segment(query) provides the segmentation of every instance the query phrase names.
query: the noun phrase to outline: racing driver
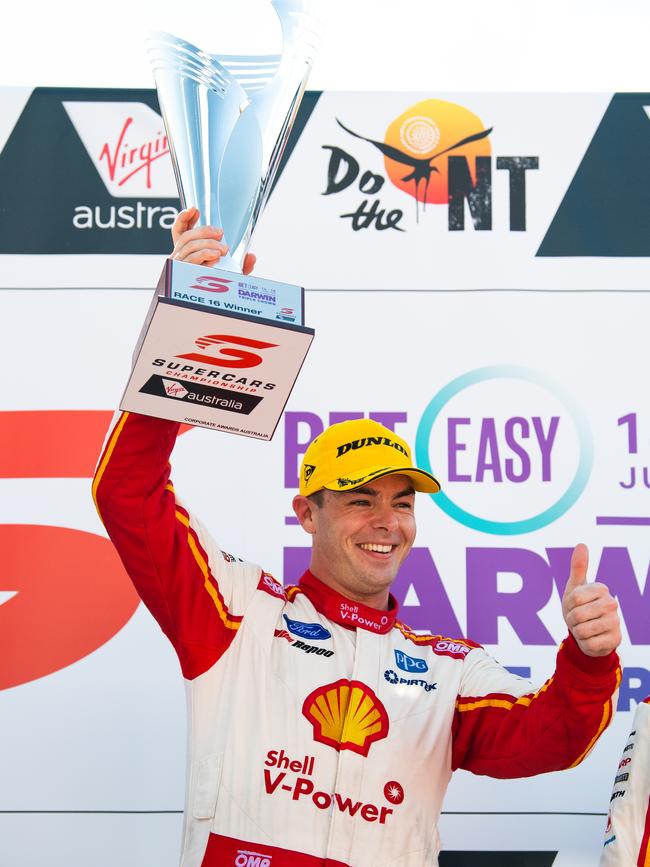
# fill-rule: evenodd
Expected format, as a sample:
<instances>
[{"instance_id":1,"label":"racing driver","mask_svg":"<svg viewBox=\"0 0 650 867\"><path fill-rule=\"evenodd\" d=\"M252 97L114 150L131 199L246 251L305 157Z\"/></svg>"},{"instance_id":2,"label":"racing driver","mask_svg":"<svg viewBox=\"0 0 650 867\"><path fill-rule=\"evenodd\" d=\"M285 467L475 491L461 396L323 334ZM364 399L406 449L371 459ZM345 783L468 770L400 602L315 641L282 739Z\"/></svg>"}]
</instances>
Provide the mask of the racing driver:
<instances>
[{"instance_id":1,"label":"racing driver","mask_svg":"<svg viewBox=\"0 0 650 867\"><path fill-rule=\"evenodd\" d=\"M433 867L439 860L438 816L452 772L458 768L499 778L522 777L572 767L584 760L611 719L621 671L616 650L621 638L617 606L605 585L586 582L587 550L576 546L561 606L569 633L558 650L555 674L539 689L504 669L479 645L463 638L417 634L401 621L390 587L415 538L414 492L437 492L437 479L413 465L409 446L395 433L369 418L333 425L311 443L305 454L293 511L312 540L311 566L295 586L284 586L262 568L223 552L203 525L178 498L170 479L169 457L178 432L177 423L122 412L110 430L94 478L93 493L101 517L139 593L177 652L188 692L188 771L181 867ZM197 211L182 211L173 227L174 257L199 264L214 264L225 251L219 230L196 227Z\"/></svg>"}]
</instances>

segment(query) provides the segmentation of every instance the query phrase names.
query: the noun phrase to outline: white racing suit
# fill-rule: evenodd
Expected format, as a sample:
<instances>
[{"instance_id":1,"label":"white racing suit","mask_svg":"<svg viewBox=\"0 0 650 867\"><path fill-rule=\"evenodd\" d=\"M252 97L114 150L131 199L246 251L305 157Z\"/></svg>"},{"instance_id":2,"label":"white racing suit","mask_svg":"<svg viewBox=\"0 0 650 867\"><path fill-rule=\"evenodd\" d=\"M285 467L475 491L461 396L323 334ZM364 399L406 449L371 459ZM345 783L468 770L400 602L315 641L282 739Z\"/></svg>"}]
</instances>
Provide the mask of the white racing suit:
<instances>
[{"instance_id":1,"label":"white racing suit","mask_svg":"<svg viewBox=\"0 0 650 867\"><path fill-rule=\"evenodd\" d=\"M558 651L556 674L538 690L501 667L478 644L436 635L417 635L398 620L395 599L385 612L340 597L307 572L295 587L284 587L262 569L221 551L201 523L179 501L169 480L169 456L178 431L177 424L125 413L116 419L98 466L93 488L100 515L141 597L176 649L187 685L189 749L182 867L432 867L439 862L438 816L453 769L460 768L501 778L521 777L574 766L587 755L612 717L612 699L621 676L617 656L589 659L569 637Z\"/></svg>"}]
</instances>

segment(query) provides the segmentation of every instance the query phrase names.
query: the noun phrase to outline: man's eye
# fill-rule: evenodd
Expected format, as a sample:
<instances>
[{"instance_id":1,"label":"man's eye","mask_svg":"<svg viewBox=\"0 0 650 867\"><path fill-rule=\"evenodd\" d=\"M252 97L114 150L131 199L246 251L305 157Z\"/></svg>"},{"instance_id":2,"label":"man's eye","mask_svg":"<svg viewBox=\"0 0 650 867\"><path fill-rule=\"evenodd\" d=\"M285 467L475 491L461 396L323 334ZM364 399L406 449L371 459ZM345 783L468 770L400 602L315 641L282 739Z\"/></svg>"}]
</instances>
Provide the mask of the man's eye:
<instances>
[{"instance_id":1,"label":"man's eye","mask_svg":"<svg viewBox=\"0 0 650 867\"><path fill-rule=\"evenodd\" d=\"M369 505L369 501L367 500L354 500L353 502L352 500L352 505L362 505L364 506Z\"/></svg>"},{"instance_id":2,"label":"man's eye","mask_svg":"<svg viewBox=\"0 0 650 867\"><path fill-rule=\"evenodd\" d=\"M400 502L396 504L397 507L402 509L409 510L409 511L413 509L413 504L410 502L405 502L407 501L403 502Z\"/></svg>"}]
</instances>

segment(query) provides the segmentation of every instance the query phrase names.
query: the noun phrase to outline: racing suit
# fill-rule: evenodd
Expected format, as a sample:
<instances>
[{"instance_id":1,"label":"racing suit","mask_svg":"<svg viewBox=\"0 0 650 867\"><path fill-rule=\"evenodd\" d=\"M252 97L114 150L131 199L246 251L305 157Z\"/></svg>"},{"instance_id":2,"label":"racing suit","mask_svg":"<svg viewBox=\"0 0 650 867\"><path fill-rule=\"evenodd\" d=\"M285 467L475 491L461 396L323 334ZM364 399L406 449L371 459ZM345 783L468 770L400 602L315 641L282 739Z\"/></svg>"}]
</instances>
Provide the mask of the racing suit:
<instances>
[{"instance_id":1,"label":"racing suit","mask_svg":"<svg viewBox=\"0 0 650 867\"><path fill-rule=\"evenodd\" d=\"M625 747L616 773L610 804L603 853L600 863L601 867L650 867L650 696L638 705L629 737Z\"/></svg>"},{"instance_id":2,"label":"racing suit","mask_svg":"<svg viewBox=\"0 0 650 867\"><path fill-rule=\"evenodd\" d=\"M188 691L188 769L181 867L317 867L431 867L439 862L438 816L452 772L456 767L501 778L520 777L571 767L583 760L609 722L620 674L617 654L597 659L584 656L570 636L558 650L556 674L539 689L504 669L478 645L462 639L416 634L397 619L397 605L392 596L388 610L376 610L342 597L307 572L296 587L284 587L264 570L221 551L202 524L180 503L169 480L169 456L179 428L176 423L123 413L110 431L92 486L99 513L142 599L176 649Z\"/></svg>"}]
</instances>

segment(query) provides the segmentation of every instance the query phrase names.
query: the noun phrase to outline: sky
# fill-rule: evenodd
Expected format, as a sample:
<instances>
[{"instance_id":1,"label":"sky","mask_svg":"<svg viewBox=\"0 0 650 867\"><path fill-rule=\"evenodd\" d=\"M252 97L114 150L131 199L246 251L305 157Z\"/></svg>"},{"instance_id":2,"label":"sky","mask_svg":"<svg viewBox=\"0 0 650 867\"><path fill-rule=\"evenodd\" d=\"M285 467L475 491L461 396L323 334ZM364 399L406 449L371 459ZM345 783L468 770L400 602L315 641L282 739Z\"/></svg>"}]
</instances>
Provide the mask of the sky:
<instances>
[{"instance_id":1,"label":"sky","mask_svg":"<svg viewBox=\"0 0 650 867\"><path fill-rule=\"evenodd\" d=\"M444 3L432 0L318 0L326 21L322 46L308 86L314 89L344 90L463 91L575 91L650 90L650 61L647 48L650 19L649 0L547 0L530 4L519 0L458 0ZM164 0L112 0L98 4L95 0L35 0L12 4L5 14L0 42L0 85L10 86L152 87L153 82L144 46L148 29L166 30L195 42L208 51L233 53L276 50L279 34L270 0L193 0L189 4Z\"/></svg>"}]
</instances>

